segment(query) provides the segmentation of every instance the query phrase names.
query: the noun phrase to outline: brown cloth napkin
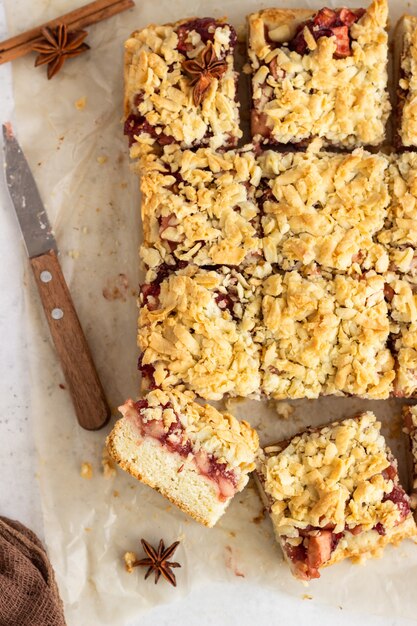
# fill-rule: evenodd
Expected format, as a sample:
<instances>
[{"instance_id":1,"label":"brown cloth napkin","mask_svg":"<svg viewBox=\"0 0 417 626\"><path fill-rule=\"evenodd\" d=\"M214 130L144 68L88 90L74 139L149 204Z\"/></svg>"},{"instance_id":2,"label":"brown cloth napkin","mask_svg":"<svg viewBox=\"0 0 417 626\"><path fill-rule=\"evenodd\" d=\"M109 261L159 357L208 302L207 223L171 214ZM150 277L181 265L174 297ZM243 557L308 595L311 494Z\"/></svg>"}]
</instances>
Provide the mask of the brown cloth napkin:
<instances>
[{"instance_id":1,"label":"brown cloth napkin","mask_svg":"<svg viewBox=\"0 0 417 626\"><path fill-rule=\"evenodd\" d=\"M63 607L55 580L53 570L42 543L34 533L18 522L0 516L0 626L65 626Z\"/></svg>"}]
</instances>

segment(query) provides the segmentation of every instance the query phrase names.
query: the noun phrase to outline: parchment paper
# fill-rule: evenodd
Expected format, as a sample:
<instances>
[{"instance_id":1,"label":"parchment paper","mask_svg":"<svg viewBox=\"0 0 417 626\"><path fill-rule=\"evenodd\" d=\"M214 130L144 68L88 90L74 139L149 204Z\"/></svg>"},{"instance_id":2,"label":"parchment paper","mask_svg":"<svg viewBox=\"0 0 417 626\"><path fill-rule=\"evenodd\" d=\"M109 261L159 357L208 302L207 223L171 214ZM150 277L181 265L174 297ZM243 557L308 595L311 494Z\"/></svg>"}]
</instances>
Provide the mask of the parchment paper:
<instances>
[{"instance_id":1,"label":"parchment paper","mask_svg":"<svg viewBox=\"0 0 417 626\"><path fill-rule=\"evenodd\" d=\"M410 542L386 550L383 560L371 560L363 567L346 562L323 571L322 578L305 588L292 578L273 539L269 520L262 518L260 501L252 484L237 496L216 528L208 530L191 520L158 495L119 470L114 478L104 478L100 460L107 429L93 434L79 428L29 271L25 287L28 306L28 374L31 378L32 421L39 455L39 472L47 544L65 605L69 625L123 624L153 606L185 595L192 588L213 581L239 585L243 580L276 589L277 609L289 594L300 599L307 590L315 601L362 612L414 618L417 613L417 547ZM228 15L235 27L243 26L245 13L278 3L252 0L218 0L190 3L185 0L138 0L136 9L91 28L88 38L92 51L68 62L59 75L48 83L44 68L33 69L33 55L17 61L13 64L17 135L34 172L61 250L61 262L115 417L117 405L138 391L135 296L138 284L139 196L137 181L129 169L126 140L122 135L122 44L131 31L152 22L172 21L188 15ZM401 438L399 420L400 402L391 400L377 402L329 398L316 401L295 401L295 413L286 421L264 402L232 402L232 410L258 428L263 442L291 435L307 424L317 424L371 408L384 422L384 432L402 462L405 442ZM125 550L140 553L140 536L156 543L162 536L166 542L182 540L175 557L183 566L177 571L178 588L143 580L143 571L126 572L122 558ZM5 0L11 35L81 5L69 0ZM409 6L402 0L391 4L392 22ZM80 476L81 463L90 462L94 473L90 481ZM321 8L322 0L305 5ZM279 6L300 6L295 0Z\"/></svg>"}]
</instances>

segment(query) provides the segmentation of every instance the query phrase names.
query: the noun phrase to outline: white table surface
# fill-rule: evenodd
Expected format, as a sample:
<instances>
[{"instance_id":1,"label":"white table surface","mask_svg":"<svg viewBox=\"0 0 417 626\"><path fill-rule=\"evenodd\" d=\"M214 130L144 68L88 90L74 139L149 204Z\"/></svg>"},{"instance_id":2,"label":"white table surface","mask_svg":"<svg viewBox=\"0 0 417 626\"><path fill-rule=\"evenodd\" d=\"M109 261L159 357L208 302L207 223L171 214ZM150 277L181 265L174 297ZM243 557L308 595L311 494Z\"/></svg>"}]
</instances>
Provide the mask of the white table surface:
<instances>
[{"instance_id":1,"label":"white table surface","mask_svg":"<svg viewBox=\"0 0 417 626\"><path fill-rule=\"evenodd\" d=\"M8 198L3 178L0 174L0 409L0 514L20 520L43 537L41 501L36 475L37 458L31 428L31 416L29 402L29 381L25 358L27 348L24 329L16 324L16 314L23 306L24 284L29 275L20 232ZM354 621L365 622L365 618L348 612L321 606L311 601L301 599L304 591L300 586L300 599L278 596L267 590L243 584L226 586L213 583L210 587L194 592L185 599L171 605L158 607L140 619L140 626L180 624L206 626L227 626L239 622L240 626L252 626L255 621L257 626L302 623L320 626L351 625ZM13 118L13 105L11 85L11 68L10 64L0 66L0 123ZM366 617L367 626L405 625L416 623L410 620L400 620L388 615L384 618L371 616ZM0 0L0 40L7 36L2 0ZM16 623L7 626L21 626Z\"/></svg>"}]
</instances>

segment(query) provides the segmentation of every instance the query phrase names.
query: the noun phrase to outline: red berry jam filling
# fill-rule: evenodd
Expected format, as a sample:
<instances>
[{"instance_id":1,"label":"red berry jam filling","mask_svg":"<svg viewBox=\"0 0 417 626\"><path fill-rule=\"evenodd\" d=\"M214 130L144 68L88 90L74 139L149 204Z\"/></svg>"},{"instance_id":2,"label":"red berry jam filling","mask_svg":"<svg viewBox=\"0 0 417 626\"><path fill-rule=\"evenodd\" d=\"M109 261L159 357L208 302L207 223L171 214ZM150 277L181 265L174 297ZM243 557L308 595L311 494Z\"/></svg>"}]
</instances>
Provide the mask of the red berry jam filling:
<instances>
[{"instance_id":1,"label":"red berry jam filling","mask_svg":"<svg viewBox=\"0 0 417 626\"><path fill-rule=\"evenodd\" d=\"M235 474L232 470L228 470L226 464L218 462L214 456L201 449L194 451L191 440L187 438L184 427L175 411L176 421L171 424L166 431L162 420L154 419L143 419L142 411L149 407L147 400L139 400L133 404L136 412L134 423L141 433L142 437L151 437L157 440L171 452L176 453L183 457L188 457L191 453L194 457L194 461L199 473L205 476L216 484L219 492L219 500L224 501L231 497L235 494L237 487L237 478ZM173 409L172 403L168 403L162 406L162 409Z\"/></svg>"},{"instance_id":2,"label":"red berry jam filling","mask_svg":"<svg viewBox=\"0 0 417 626\"><path fill-rule=\"evenodd\" d=\"M161 238L167 243L171 252L174 252L178 245L179 241L170 240L164 233L169 228L174 227L178 224L178 220L174 214L170 214L166 216L162 216L158 217L159 229L159 234Z\"/></svg>"},{"instance_id":3,"label":"red berry jam filling","mask_svg":"<svg viewBox=\"0 0 417 626\"><path fill-rule=\"evenodd\" d=\"M207 17L205 18L198 18L185 23L178 27L177 30L178 39L177 50L184 54L193 48L192 43L186 41L190 32L197 32L200 36L203 43L205 44L209 41L213 41L216 28L224 25L217 22L214 18ZM236 43L237 37L234 28L230 25L228 25L231 33L229 45L232 50Z\"/></svg>"},{"instance_id":4,"label":"red berry jam filling","mask_svg":"<svg viewBox=\"0 0 417 626\"><path fill-rule=\"evenodd\" d=\"M343 532L336 535L330 530L316 529L313 534L307 533L302 543L297 546L292 546L286 542L284 548L288 557L292 562L295 575L299 578L306 580L320 577L319 568L328 561L339 540Z\"/></svg>"},{"instance_id":5,"label":"red berry jam filling","mask_svg":"<svg viewBox=\"0 0 417 626\"><path fill-rule=\"evenodd\" d=\"M358 9L354 11L344 8L335 11L329 8L322 8L314 17L298 26L295 36L289 43L290 49L302 55L308 53L308 47L303 34L304 27L308 28L316 41L322 37L336 36L336 49L334 55L335 58L344 58L352 54L349 28L365 14L365 9Z\"/></svg>"},{"instance_id":6,"label":"red berry jam filling","mask_svg":"<svg viewBox=\"0 0 417 626\"><path fill-rule=\"evenodd\" d=\"M159 306L160 284L154 282L152 283L147 283L143 284L140 288L140 296L141 304L147 306L148 310L152 311L157 310Z\"/></svg>"},{"instance_id":7,"label":"red berry jam filling","mask_svg":"<svg viewBox=\"0 0 417 626\"><path fill-rule=\"evenodd\" d=\"M387 501L391 501L396 505L400 512L400 518L397 523L401 523L410 513L410 506L408 497L400 485L395 485L390 493L385 495L383 498L383 502Z\"/></svg>"},{"instance_id":8,"label":"red berry jam filling","mask_svg":"<svg viewBox=\"0 0 417 626\"><path fill-rule=\"evenodd\" d=\"M158 267L156 279L150 283L145 283L140 286L140 304L143 306L147 306L150 311L156 310L159 306L160 285L169 275L178 270L184 269L189 264L185 261L177 261L171 265L164 263Z\"/></svg>"},{"instance_id":9,"label":"red berry jam filling","mask_svg":"<svg viewBox=\"0 0 417 626\"><path fill-rule=\"evenodd\" d=\"M215 300L220 310L229 312L231 316L235 321L239 321L240 317L236 309L236 306L240 301L237 288L237 281L236 277L232 277L228 283L226 293L223 291L215 291Z\"/></svg>"},{"instance_id":10,"label":"red berry jam filling","mask_svg":"<svg viewBox=\"0 0 417 626\"><path fill-rule=\"evenodd\" d=\"M172 143L176 140L171 136L167 135L162 132L158 133L156 127L148 123L145 117L131 113L127 118L124 125L124 134L128 136L129 140L129 147L137 140L134 138L141 134L147 133L161 145L167 145Z\"/></svg>"},{"instance_id":11,"label":"red berry jam filling","mask_svg":"<svg viewBox=\"0 0 417 626\"><path fill-rule=\"evenodd\" d=\"M228 294L217 292L217 294L215 298L215 300L219 308L223 311L228 310L232 317L234 317L234 308L235 302L232 297Z\"/></svg>"},{"instance_id":12,"label":"red berry jam filling","mask_svg":"<svg viewBox=\"0 0 417 626\"><path fill-rule=\"evenodd\" d=\"M147 390L153 390L157 388L156 382L154 377L155 369L151 364L142 364L143 356L144 355L140 355L138 359L137 368L140 371L144 385L142 386Z\"/></svg>"}]
</instances>

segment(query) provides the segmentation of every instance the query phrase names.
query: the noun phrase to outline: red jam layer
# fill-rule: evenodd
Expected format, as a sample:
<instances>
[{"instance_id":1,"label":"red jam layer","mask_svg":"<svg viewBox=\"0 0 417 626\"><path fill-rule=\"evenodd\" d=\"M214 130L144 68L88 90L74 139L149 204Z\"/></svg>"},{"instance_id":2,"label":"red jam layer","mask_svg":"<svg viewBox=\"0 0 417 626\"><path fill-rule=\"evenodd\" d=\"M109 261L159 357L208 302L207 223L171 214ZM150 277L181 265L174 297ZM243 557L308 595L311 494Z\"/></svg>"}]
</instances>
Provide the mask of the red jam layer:
<instances>
[{"instance_id":1,"label":"red jam layer","mask_svg":"<svg viewBox=\"0 0 417 626\"><path fill-rule=\"evenodd\" d=\"M329 8L322 8L314 17L298 26L295 36L289 43L290 49L302 55L306 54L309 50L303 34L304 27L308 28L316 41L322 37L336 37L336 49L334 55L335 58L344 58L352 54L349 28L365 14L365 9L358 9L354 11L344 8L335 11Z\"/></svg>"},{"instance_id":2,"label":"red jam layer","mask_svg":"<svg viewBox=\"0 0 417 626\"><path fill-rule=\"evenodd\" d=\"M135 425L141 433L142 437L151 437L157 440L171 452L176 453L183 457L187 457L191 453L194 457L194 461L199 473L214 482L217 486L219 493L219 500L224 501L230 498L235 494L237 487L237 479L234 472L227 469L227 465L223 463L219 463L213 455L207 453L201 449L194 453L191 441L187 437L183 426L177 414L174 412L176 416L176 421L172 423L166 432L162 420L152 420L144 421L141 415L141 411L149 406L147 400L140 400L133 404L136 411ZM173 409L172 405L169 403L161 407L164 409L169 408Z\"/></svg>"},{"instance_id":3,"label":"red jam layer","mask_svg":"<svg viewBox=\"0 0 417 626\"><path fill-rule=\"evenodd\" d=\"M351 529L347 528L341 533L333 533L333 527L321 528L315 528L311 526L299 531L299 535L305 539L299 546L293 546L287 543L284 544L284 549L293 566L294 573L299 579L308 580L320 577L319 568L329 561L341 538L348 533L356 535L362 532L362 527L359 525ZM396 504L400 512L400 518L396 524L401 524L410 512L409 498L399 484L393 486L392 491L384 496L383 501L391 501ZM391 465L381 473L385 479L395 480L397 476L397 469ZM386 534L386 528L379 522L373 528L382 536Z\"/></svg>"}]
</instances>

